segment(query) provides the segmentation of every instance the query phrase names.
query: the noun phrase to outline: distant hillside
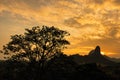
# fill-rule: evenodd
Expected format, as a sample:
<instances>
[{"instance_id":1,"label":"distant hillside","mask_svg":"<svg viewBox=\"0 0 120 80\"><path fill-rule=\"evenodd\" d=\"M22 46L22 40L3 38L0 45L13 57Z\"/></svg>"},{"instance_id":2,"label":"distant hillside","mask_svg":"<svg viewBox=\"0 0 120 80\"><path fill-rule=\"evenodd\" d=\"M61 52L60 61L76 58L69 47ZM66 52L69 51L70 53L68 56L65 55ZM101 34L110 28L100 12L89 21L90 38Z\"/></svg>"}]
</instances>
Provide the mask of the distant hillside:
<instances>
[{"instance_id":1,"label":"distant hillside","mask_svg":"<svg viewBox=\"0 0 120 80\"><path fill-rule=\"evenodd\" d=\"M103 56L109 60L113 61L114 62L120 63L120 58L112 58L105 55Z\"/></svg>"},{"instance_id":2,"label":"distant hillside","mask_svg":"<svg viewBox=\"0 0 120 80\"><path fill-rule=\"evenodd\" d=\"M101 51L99 46L98 45L95 49L90 51L88 55L82 56L78 54L70 56L76 63L80 64L91 63L95 63L105 65L114 65L117 63L111 60L110 59L109 57L105 57L105 56L101 54Z\"/></svg>"}]
</instances>

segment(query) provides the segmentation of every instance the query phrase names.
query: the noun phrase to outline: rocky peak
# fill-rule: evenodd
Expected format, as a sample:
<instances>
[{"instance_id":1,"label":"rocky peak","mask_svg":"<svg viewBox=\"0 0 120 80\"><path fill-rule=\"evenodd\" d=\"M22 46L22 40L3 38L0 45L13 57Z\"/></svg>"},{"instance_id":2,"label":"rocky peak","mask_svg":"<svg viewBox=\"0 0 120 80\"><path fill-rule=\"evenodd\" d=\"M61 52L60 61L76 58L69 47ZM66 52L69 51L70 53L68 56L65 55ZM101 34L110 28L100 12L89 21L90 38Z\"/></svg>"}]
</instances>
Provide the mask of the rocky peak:
<instances>
[{"instance_id":1,"label":"rocky peak","mask_svg":"<svg viewBox=\"0 0 120 80\"><path fill-rule=\"evenodd\" d=\"M95 56L100 55L101 55L101 53L100 46L96 46L96 48L94 50L90 51L89 55L97 55Z\"/></svg>"},{"instance_id":2,"label":"rocky peak","mask_svg":"<svg viewBox=\"0 0 120 80\"><path fill-rule=\"evenodd\" d=\"M101 51L99 46L96 46L95 51L94 49L94 53L99 54L101 54Z\"/></svg>"}]
</instances>

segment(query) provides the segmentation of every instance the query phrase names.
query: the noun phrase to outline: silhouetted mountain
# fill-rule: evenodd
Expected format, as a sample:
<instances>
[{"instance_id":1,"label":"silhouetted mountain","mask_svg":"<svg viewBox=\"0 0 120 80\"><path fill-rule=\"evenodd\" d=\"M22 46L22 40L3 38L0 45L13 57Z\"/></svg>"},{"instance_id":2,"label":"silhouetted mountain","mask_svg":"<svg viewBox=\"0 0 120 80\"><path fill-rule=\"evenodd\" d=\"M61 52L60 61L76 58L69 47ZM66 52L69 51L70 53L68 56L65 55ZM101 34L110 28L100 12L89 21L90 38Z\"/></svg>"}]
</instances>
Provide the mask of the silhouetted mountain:
<instances>
[{"instance_id":1,"label":"silhouetted mountain","mask_svg":"<svg viewBox=\"0 0 120 80\"><path fill-rule=\"evenodd\" d=\"M116 64L116 63L108 59L101 54L101 51L99 46L98 45L95 49L90 51L88 55L83 56L76 54L78 55L73 55L71 56L76 63L80 64L91 63L95 63L105 65L112 65Z\"/></svg>"},{"instance_id":2,"label":"silhouetted mountain","mask_svg":"<svg viewBox=\"0 0 120 80\"><path fill-rule=\"evenodd\" d=\"M104 66L98 65L95 63L89 63L81 65L76 64L76 62L74 62L72 56L76 57L80 60L85 60L85 59L87 60L89 56L99 56L94 54L88 55L86 56L87 58L83 57L84 56L77 55L69 56L62 54L58 56L56 56L47 62L44 68L41 69L39 65L39 63L31 63L27 61L14 61L10 60L2 61L1 59L0 64L0 80L120 80L120 66ZM90 57L89 58L90 61ZM84 62L86 61L82 61Z\"/></svg>"},{"instance_id":3,"label":"silhouetted mountain","mask_svg":"<svg viewBox=\"0 0 120 80\"><path fill-rule=\"evenodd\" d=\"M101 51L99 46L98 45L95 49L95 50L90 51L89 54L89 55L94 56L101 56Z\"/></svg>"},{"instance_id":4,"label":"silhouetted mountain","mask_svg":"<svg viewBox=\"0 0 120 80\"><path fill-rule=\"evenodd\" d=\"M120 58L112 58L105 55L104 54L105 59L106 57L107 59L117 63L120 63Z\"/></svg>"}]
</instances>

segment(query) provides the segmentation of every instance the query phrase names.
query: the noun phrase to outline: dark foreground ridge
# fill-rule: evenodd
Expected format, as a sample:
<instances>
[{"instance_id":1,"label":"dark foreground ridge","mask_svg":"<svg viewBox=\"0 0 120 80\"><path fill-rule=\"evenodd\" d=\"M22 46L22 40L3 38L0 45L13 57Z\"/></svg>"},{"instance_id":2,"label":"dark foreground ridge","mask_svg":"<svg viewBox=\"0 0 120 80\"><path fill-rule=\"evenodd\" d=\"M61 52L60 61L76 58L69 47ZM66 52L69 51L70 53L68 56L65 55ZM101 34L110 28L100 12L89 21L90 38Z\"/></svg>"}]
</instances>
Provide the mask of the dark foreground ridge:
<instances>
[{"instance_id":1,"label":"dark foreground ridge","mask_svg":"<svg viewBox=\"0 0 120 80\"><path fill-rule=\"evenodd\" d=\"M74 61L78 63L78 64L91 63L95 63L105 65L112 65L110 66L115 65L116 65L116 62L114 62L110 60L103 55L101 53L100 47L98 46L97 45L95 49L90 51L89 54L84 56L76 55L70 56L73 57Z\"/></svg>"},{"instance_id":2,"label":"dark foreground ridge","mask_svg":"<svg viewBox=\"0 0 120 80\"><path fill-rule=\"evenodd\" d=\"M56 56L50 60L46 62L45 66L41 68L39 65L39 63L34 62L20 61L14 61L10 60L4 61L0 61L0 80L120 80L120 64L109 60L101 54L100 48L98 45L96 48L89 53L89 55L84 56L76 55L66 56L68 55L61 54L58 56Z\"/></svg>"}]
</instances>

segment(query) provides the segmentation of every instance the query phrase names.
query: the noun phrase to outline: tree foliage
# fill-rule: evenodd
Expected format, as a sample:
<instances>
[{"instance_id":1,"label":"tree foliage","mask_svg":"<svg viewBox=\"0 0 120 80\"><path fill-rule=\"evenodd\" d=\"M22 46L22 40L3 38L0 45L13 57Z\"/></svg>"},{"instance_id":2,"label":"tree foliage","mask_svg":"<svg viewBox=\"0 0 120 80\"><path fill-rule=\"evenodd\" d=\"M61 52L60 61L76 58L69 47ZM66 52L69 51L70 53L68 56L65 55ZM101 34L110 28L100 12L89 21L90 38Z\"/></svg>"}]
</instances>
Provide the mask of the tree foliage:
<instances>
[{"instance_id":1,"label":"tree foliage","mask_svg":"<svg viewBox=\"0 0 120 80\"><path fill-rule=\"evenodd\" d=\"M39 62L48 60L55 56L56 55L60 54L65 47L66 49L66 45L70 44L65 38L65 36L71 35L69 33L63 30L58 29L53 26L52 27L44 26L41 27L37 26L38 27L34 27L31 29L25 29L26 32L22 35L15 35L11 36L11 41L7 44L4 46L3 47L4 54L11 55L13 56L11 58L15 60L26 60L31 61L29 62L35 61Z\"/></svg>"}]
</instances>

